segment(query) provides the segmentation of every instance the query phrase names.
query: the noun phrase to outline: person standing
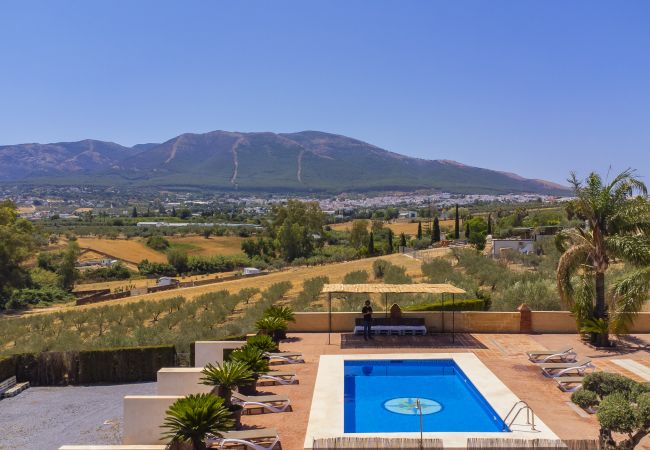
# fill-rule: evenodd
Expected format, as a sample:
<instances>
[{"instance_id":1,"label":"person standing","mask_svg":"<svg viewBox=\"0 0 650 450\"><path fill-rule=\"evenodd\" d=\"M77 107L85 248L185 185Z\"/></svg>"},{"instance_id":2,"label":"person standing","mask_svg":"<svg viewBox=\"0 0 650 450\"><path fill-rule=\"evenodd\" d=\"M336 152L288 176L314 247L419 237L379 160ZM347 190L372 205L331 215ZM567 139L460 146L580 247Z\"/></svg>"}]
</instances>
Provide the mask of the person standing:
<instances>
[{"instance_id":1,"label":"person standing","mask_svg":"<svg viewBox=\"0 0 650 450\"><path fill-rule=\"evenodd\" d=\"M362 309L364 329L364 340L372 339L371 331L372 321L372 313L373 311L370 302L370 300L366 300L364 305Z\"/></svg>"}]
</instances>

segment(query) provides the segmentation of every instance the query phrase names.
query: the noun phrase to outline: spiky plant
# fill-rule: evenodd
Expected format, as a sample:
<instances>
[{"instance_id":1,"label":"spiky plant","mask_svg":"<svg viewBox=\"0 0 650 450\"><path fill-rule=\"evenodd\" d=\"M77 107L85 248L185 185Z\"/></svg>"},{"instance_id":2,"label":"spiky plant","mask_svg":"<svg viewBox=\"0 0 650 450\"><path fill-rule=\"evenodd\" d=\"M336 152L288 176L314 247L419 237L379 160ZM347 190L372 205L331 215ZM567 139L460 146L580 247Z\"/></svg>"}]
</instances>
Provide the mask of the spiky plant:
<instances>
[{"instance_id":1,"label":"spiky plant","mask_svg":"<svg viewBox=\"0 0 650 450\"><path fill-rule=\"evenodd\" d=\"M278 351L278 346L269 335L256 335L248 338L246 343L251 346L255 347L265 352L274 352Z\"/></svg>"},{"instance_id":2,"label":"spiky plant","mask_svg":"<svg viewBox=\"0 0 650 450\"><path fill-rule=\"evenodd\" d=\"M238 361L247 365L248 369L252 371L255 374L260 374L269 370L269 360L264 355L264 351L247 344L233 351L230 356L231 361Z\"/></svg>"},{"instance_id":3,"label":"spiky plant","mask_svg":"<svg viewBox=\"0 0 650 450\"><path fill-rule=\"evenodd\" d=\"M595 173L590 174L585 181L579 181L574 173L569 180L574 189L576 198L571 205L577 217L584 220L584 224L562 232L558 235L558 246L563 253L558 263L557 276L558 288L562 301L576 313L580 328L586 319L593 318L609 323L609 308L614 314L614 322L620 328L630 321L647 298L647 288L650 284L650 276L647 267L650 263L650 207L647 200L640 197L634 198L635 193L647 195L647 187L628 169L617 176L608 184L604 184L600 176ZM613 260L622 261L639 269L616 283L609 307L606 296L605 275ZM600 333L592 333L592 341L599 346L609 346L608 328L603 327ZM646 278L638 277L645 272Z\"/></svg>"},{"instance_id":4,"label":"spiky plant","mask_svg":"<svg viewBox=\"0 0 650 450\"><path fill-rule=\"evenodd\" d=\"M295 315L293 309L287 306L278 306L274 305L267 308L264 312L264 317L275 317L280 318L288 322L295 322Z\"/></svg>"},{"instance_id":5,"label":"spiky plant","mask_svg":"<svg viewBox=\"0 0 650 450\"><path fill-rule=\"evenodd\" d=\"M167 430L163 435L170 440L170 443L191 443L193 450L206 450L206 436L211 435L222 438L224 432L232 429L234 423L231 417L231 413L224 403L224 399L210 394L196 394L182 398L173 403L166 412L165 420L161 427Z\"/></svg>"},{"instance_id":6,"label":"spiky plant","mask_svg":"<svg viewBox=\"0 0 650 450\"><path fill-rule=\"evenodd\" d=\"M226 361L221 364L216 366L209 364L203 369L202 374L201 383L206 385L217 386L219 396L223 397L228 408L232 406L231 402L232 390L238 387L251 382L254 380L254 373L250 369L247 364L241 361Z\"/></svg>"}]
</instances>

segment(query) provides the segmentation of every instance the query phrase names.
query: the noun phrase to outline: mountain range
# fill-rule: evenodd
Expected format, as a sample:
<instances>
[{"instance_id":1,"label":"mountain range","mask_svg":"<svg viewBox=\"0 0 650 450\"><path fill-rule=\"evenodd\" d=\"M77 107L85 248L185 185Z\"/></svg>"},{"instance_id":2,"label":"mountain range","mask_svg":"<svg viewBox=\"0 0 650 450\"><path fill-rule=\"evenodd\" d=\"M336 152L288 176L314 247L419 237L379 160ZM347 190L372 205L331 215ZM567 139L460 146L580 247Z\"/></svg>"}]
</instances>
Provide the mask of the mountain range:
<instances>
[{"instance_id":1,"label":"mountain range","mask_svg":"<svg viewBox=\"0 0 650 450\"><path fill-rule=\"evenodd\" d=\"M111 142L91 140L45 144L24 144L0 146L0 183L48 184L130 185L136 187L156 187L172 189L195 188L210 190L227 190L285 192L404 191L427 189L458 193L536 193L565 195L568 188L548 181L524 178L514 174L469 166L450 160L428 160L401 155L349 137L315 131L291 133L213 131L201 134L186 133L162 143L148 143L127 147Z\"/></svg>"}]
</instances>

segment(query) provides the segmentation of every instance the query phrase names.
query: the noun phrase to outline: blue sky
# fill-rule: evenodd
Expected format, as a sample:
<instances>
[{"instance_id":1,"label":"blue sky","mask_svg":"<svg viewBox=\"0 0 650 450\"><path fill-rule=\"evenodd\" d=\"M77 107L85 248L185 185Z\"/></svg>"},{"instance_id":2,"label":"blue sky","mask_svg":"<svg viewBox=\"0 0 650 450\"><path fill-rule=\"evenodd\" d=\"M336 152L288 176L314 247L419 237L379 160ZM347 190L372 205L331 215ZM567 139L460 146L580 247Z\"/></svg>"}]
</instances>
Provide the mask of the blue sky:
<instances>
[{"instance_id":1,"label":"blue sky","mask_svg":"<svg viewBox=\"0 0 650 450\"><path fill-rule=\"evenodd\" d=\"M400 153L431 159L453 159L471 165L515 172L525 176L564 181L571 169L581 173L633 167L650 183L650 2L645 0L607 1L538 0L442 1L175 1L41 1L0 1L0 144L65 141L94 138L125 144L164 141L181 133L217 130L290 132L309 129L345 134Z\"/></svg>"}]
</instances>

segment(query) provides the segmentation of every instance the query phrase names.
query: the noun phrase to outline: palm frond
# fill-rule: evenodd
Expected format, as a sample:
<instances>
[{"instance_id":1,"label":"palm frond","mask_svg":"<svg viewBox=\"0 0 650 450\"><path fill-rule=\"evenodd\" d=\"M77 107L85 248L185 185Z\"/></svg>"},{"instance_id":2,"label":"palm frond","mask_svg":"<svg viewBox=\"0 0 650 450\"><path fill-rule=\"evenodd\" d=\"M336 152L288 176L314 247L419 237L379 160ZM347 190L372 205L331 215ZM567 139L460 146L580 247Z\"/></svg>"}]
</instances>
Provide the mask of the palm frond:
<instances>
[{"instance_id":1,"label":"palm frond","mask_svg":"<svg viewBox=\"0 0 650 450\"><path fill-rule=\"evenodd\" d=\"M582 243L571 247L563 253L559 260L556 275L556 281L561 300L567 307L571 308L574 303L574 290L572 282L572 278L578 273L580 269L589 270L589 260L592 247L586 243Z\"/></svg>"},{"instance_id":2,"label":"palm frond","mask_svg":"<svg viewBox=\"0 0 650 450\"><path fill-rule=\"evenodd\" d=\"M610 236L606 238L605 243L606 248L609 254L618 259L632 264L636 266L641 266L650 265L650 240L645 235L619 235Z\"/></svg>"},{"instance_id":3,"label":"palm frond","mask_svg":"<svg viewBox=\"0 0 650 450\"><path fill-rule=\"evenodd\" d=\"M612 313L613 330L618 333L623 333L628 331L631 324L641 310L643 306L650 298L650 266L646 266L632 271L622 278L613 283L611 291L613 295L613 315Z\"/></svg>"}]
</instances>

